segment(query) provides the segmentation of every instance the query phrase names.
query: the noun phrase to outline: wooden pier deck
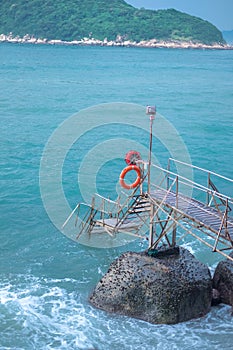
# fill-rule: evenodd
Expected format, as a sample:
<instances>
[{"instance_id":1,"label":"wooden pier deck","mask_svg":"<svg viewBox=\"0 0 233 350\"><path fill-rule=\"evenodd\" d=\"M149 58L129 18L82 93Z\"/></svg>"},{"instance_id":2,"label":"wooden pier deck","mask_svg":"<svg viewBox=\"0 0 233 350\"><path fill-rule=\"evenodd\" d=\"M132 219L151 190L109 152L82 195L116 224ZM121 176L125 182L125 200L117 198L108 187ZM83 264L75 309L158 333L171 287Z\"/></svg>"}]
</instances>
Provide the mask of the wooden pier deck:
<instances>
[{"instance_id":1,"label":"wooden pier deck","mask_svg":"<svg viewBox=\"0 0 233 350\"><path fill-rule=\"evenodd\" d=\"M233 218L228 216L225 220L224 217L224 213L220 212L214 208L207 205L195 199L186 197L180 194L177 197L175 192L168 192L168 194L166 190L160 188L151 192L151 197L159 206L163 200L163 205L168 207L172 209L177 213L182 214L183 218L186 218L196 223L198 227L205 228L210 231L224 239L229 240L233 246Z\"/></svg>"}]
</instances>

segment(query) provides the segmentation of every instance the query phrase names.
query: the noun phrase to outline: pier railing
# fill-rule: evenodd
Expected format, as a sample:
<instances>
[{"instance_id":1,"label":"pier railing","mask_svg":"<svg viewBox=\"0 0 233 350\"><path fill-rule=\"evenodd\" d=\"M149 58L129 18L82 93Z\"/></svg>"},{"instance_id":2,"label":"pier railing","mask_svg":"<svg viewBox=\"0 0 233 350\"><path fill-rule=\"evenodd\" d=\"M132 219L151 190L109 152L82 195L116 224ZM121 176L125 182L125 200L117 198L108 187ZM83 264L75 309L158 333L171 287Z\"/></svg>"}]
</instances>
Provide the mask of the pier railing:
<instances>
[{"instance_id":1,"label":"pier railing","mask_svg":"<svg viewBox=\"0 0 233 350\"><path fill-rule=\"evenodd\" d=\"M152 167L163 173L160 183L155 183L151 184L151 191L150 195L152 203L163 212L168 212L171 208L173 215L180 215L180 221L170 215L172 214L167 213L167 220L175 222L177 226L185 228L183 224L185 221L198 231L213 239L214 243L210 246L208 240L204 240L192 231L186 230L190 234L212 248L211 250L221 252L225 257L226 255L221 251L233 248L233 219L232 214L233 198L220 191L214 181L220 184L219 180L223 181L223 186L231 191L233 187L233 180L208 170L198 167L173 159L169 159L167 170L166 169L152 163ZM199 172L199 175L193 174L201 181L194 180L193 175L189 178L179 174L172 169L176 167L176 163L180 164L191 169ZM176 230L174 230L172 241L176 243ZM220 242L224 246L220 249L217 248ZM156 245L160 240L164 234L161 235L156 242ZM154 234L151 230L150 235Z\"/></svg>"},{"instance_id":2,"label":"pier railing","mask_svg":"<svg viewBox=\"0 0 233 350\"><path fill-rule=\"evenodd\" d=\"M204 202L203 197L203 193L205 197L205 203L207 206L211 206L217 209L219 212L223 212L227 211L228 213L232 211L233 198L225 194L217 188L216 181L219 183L223 180L222 183L233 192L233 180L227 177L221 175L209 170L190 164L171 158L169 158L168 163L167 170L163 169L166 173L167 183L167 187L169 186L169 182L175 178L173 177L177 177L177 188L179 183L183 185L192 189L192 194L195 198ZM177 174L171 171L172 164L173 162L173 167L177 164L181 164L181 165L191 169L200 173L196 177L201 180L197 182L193 180ZM219 208L223 207L223 209Z\"/></svg>"},{"instance_id":3,"label":"pier railing","mask_svg":"<svg viewBox=\"0 0 233 350\"><path fill-rule=\"evenodd\" d=\"M232 214L233 198L219 190L219 185L222 180L228 193L233 189L233 180L208 170L170 158L166 169L156 164L151 164L151 171L150 186L147 186L148 178L147 174L148 162L138 161L143 173L141 183L134 190L125 194L124 192L114 201L98 194L94 195L90 204L79 203L66 220L63 227L69 222L72 217L76 216L75 225L77 229L77 239L83 234L106 233L113 237L119 232L123 232L143 238L147 237L150 247L156 247L164 238L171 247L177 244L177 227L199 240L224 256L228 257L222 250L233 249L233 219ZM209 238L213 239L213 243L209 243ZM199 233L205 236L200 237Z\"/></svg>"}]
</instances>

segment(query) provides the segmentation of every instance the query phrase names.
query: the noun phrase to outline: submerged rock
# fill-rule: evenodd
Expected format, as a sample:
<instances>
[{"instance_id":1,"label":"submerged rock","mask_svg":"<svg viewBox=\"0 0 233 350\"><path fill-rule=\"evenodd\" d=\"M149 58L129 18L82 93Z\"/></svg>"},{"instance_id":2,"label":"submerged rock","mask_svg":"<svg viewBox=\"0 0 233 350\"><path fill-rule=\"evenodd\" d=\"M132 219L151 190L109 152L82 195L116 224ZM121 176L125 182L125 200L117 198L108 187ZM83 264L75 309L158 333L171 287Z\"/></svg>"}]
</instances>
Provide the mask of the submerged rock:
<instances>
[{"instance_id":1,"label":"submerged rock","mask_svg":"<svg viewBox=\"0 0 233 350\"><path fill-rule=\"evenodd\" d=\"M226 261L221 261L218 265L215 271L213 278L213 288L217 289L219 293L219 296L220 302L233 306L233 262L230 260L224 260ZM233 254L230 254L231 257L233 257Z\"/></svg>"},{"instance_id":2,"label":"submerged rock","mask_svg":"<svg viewBox=\"0 0 233 350\"><path fill-rule=\"evenodd\" d=\"M182 248L178 249L176 247L176 251L162 254L160 250L151 255L146 252L141 253L127 252L114 261L111 265L108 271L98 284L90 297L90 302L95 306L106 311L125 315L141 319L151 323L162 324L172 324L185 321L205 315L210 310L212 295L212 285L211 276L208 268L197 260L190 252Z\"/></svg>"}]
</instances>

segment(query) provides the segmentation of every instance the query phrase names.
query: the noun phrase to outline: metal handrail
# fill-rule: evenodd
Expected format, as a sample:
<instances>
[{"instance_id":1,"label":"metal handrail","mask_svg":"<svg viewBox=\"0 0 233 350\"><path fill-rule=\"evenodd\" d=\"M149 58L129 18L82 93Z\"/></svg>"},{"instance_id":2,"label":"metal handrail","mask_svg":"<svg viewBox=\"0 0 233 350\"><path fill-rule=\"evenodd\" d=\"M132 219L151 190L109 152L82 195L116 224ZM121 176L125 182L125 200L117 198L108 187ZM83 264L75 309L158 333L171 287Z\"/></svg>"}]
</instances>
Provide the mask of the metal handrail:
<instances>
[{"instance_id":1,"label":"metal handrail","mask_svg":"<svg viewBox=\"0 0 233 350\"><path fill-rule=\"evenodd\" d=\"M189 179L184 177L185 176L180 175L169 170L163 168L154 164L152 164L152 166L160 170L161 170L166 173L175 176L173 177L177 177L177 176L181 179L185 180L190 183L198 187L195 188L199 188L205 190L205 192L209 192L211 194L214 192L207 187ZM219 192L215 194L217 197L227 199L232 202L233 200L233 198L230 197L223 194ZM233 181L232 179L231 181Z\"/></svg>"},{"instance_id":2,"label":"metal handrail","mask_svg":"<svg viewBox=\"0 0 233 350\"><path fill-rule=\"evenodd\" d=\"M233 198L228 197L223 194L222 194L219 192L218 192L211 190L210 189L194 182L191 184L188 183L181 180L179 180L179 183L188 187L191 187L192 189L196 189L201 191L205 193L206 193L206 189L207 190L209 194L213 195L219 198L219 199L223 199L222 197L232 204L233 204ZM172 180L175 178L169 178ZM200 185L201 186L203 187L201 189ZM180 179L180 176L179 177Z\"/></svg>"},{"instance_id":3,"label":"metal handrail","mask_svg":"<svg viewBox=\"0 0 233 350\"><path fill-rule=\"evenodd\" d=\"M183 162L179 160L177 160L173 158L169 158L168 161L174 161L174 163L179 163L195 169L200 170L202 171L218 177L231 182L233 183L233 179L231 179L222 175L218 174L214 172L197 166Z\"/></svg>"}]
</instances>

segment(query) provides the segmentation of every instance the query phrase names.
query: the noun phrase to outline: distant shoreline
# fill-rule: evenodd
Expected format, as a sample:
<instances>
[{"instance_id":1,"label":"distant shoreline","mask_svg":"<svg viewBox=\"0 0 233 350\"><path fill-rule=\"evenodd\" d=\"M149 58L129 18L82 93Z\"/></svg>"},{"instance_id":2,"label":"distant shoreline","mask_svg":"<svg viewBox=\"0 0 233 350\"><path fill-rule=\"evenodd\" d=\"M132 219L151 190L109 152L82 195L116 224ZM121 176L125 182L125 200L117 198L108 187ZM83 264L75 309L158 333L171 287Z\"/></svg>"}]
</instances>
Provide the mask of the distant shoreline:
<instances>
[{"instance_id":1,"label":"distant shoreline","mask_svg":"<svg viewBox=\"0 0 233 350\"><path fill-rule=\"evenodd\" d=\"M195 43L191 41L161 41L154 39L147 41L133 42L128 40L122 41L108 41L106 38L102 41L97 39L91 38L84 38L80 40L67 41L63 41L58 39L50 40L46 39L36 38L27 34L21 38L22 37L16 36L15 37L11 34L7 35L3 34L0 34L0 43L10 43L33 44L55 45L76 46L92 46L123 47L131 47L154 48L158 48L191 49L204 49L227 50L233 50L233 46L226 44L221 44L217 43L212 45L210 45L199 43Z\"/></svg>"}]
</instances>

